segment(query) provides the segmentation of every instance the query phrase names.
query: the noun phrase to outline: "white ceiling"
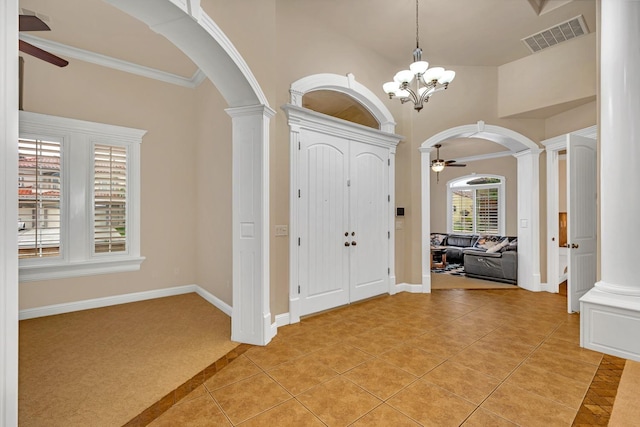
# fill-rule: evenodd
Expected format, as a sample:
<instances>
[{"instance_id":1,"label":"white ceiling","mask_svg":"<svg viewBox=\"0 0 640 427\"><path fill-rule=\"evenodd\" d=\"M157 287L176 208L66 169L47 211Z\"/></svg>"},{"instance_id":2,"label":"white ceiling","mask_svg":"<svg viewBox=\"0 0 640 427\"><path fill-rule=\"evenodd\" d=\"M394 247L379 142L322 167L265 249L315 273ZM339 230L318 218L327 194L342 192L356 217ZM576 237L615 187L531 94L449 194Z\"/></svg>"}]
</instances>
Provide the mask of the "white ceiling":
<instances>
[{"instance_id":1,"label":"white ceiling","mask_svg":"<svg viewBox=\"0 0 640 427\"><path fill-rule=\"evenodd\" d=\"M497 66L531 54L520 39L579 15L583 15L590 32L594 31L596 19L595 0L420 0L420 44L428 61L435 65L472 65ZM82 49L190 78L196 70L196 66L173 45L143 24L101 0L20 0L20 6L46 16L52 31L30 34ZM415 0L277 0L277 9L287 8L289 15L309 17L375 51L400 68L405 68L410 61L415 42ZM556 8L539 16L531 5L542 2L549 9ZM225 0L202 1L205 8L224 7ZM250 3L262 0L232 0ZM215 9L208 14L215 16Z\"/></svg>"}]
</instances>

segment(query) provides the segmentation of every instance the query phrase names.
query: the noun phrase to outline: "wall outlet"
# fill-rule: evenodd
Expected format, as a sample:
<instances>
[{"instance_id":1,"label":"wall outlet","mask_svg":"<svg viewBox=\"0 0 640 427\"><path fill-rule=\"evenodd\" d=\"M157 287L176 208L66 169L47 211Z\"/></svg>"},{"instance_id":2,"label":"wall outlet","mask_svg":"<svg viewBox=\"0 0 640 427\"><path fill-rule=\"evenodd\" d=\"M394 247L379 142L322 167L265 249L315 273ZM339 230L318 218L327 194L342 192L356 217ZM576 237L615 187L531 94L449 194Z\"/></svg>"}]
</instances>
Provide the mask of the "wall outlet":
<instances>
[{"instance_id":1,"label":"wall outlet","mask_svg":"<svg viewBox=\"0 0 640 427\"><path fill-rule=\"evenodd\" d=\"M275 236L287 236L288 234L288 226L286 225L276 225L275 228Z\"/></svg>"}]
</instances>

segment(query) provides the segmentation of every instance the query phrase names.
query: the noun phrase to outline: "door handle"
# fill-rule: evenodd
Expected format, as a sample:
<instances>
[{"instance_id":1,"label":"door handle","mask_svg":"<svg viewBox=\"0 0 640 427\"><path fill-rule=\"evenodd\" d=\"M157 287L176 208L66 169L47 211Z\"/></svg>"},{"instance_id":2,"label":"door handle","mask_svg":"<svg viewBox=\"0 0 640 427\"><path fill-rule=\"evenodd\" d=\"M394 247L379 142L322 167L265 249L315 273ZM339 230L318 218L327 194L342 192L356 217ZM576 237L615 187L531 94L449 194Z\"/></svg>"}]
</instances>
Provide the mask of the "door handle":
<instances>
[{"instance_id":1,"label":"door handle","mask_svg":"<svg viewBox=\"0 0 640 427\"><path fill-rule=\"evenodd\" d=\"M576 248L576 250L579 246L579 244L576 244L572 243L570 247L572 248Z\"/></svg>"},{"instance_id":2,"label":"door handle","mask_svg":"<svg viewBox=\"0 0 640 427\"><path fill-rule=\"evenodd\" d=\"M350 243L349 242L345 242L344 245L345 247L349 247L350 245Z\"/></svg>"},{"instance_id":3,"label":"door handle","mask_svg":"<svg viewBox=\"0 0 640 427\"><path fill-rule=\"evenodd\" d=\"M356 241L352 241L351 244L352 246L356 246L357 245Z\"/></svg>"}]
</instances>

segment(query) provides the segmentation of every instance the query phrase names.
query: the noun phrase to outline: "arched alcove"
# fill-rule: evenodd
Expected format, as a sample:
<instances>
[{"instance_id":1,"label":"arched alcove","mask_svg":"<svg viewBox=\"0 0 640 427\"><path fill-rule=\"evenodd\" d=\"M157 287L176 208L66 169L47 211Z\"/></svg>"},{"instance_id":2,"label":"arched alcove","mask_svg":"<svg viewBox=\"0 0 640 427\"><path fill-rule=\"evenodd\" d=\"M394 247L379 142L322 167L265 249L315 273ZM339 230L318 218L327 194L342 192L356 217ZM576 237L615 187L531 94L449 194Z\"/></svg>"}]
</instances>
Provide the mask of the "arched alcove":
<instances>
[{"instance_id":1,"label":"arched alcove","mask_svg":"<svg viewBox=\"0 0 640 427\"><path fill-rule=\"evenodd\" d=\"M429 258L431 210L430 191L430 153L435 145L451 139L464 138L479 138L488 140L507 148L517 160L518 186L518 286L531 291L541 291L540 275L539 196L539 156L542 151L535 142L521 134L512 130L498 126L486 125L482 120L476 124L464 125L448 129L433 136L422 143L420 148L421 156L422 240L422 282L423 292L431 292L431 279Z\"/></svg>"}]
</instances>

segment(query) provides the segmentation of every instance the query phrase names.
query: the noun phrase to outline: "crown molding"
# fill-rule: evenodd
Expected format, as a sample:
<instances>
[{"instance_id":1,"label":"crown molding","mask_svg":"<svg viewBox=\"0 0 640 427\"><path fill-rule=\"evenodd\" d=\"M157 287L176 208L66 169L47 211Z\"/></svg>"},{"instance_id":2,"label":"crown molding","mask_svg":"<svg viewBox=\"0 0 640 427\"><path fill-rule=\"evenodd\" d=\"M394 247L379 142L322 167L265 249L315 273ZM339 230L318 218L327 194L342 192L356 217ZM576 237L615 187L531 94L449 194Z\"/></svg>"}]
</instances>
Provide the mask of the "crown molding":
<instances>
[{"instance_id":1,"label":"crown molding","mask_svg":"<svg viewBox=\"0 0 640 427\"><path fill-rule=\"evenodd\" d=\"M101 66L172 84L189 88L196 88L207 76L199 69L189 78L149 67L133 63L108 56L85 50L60 43L30 35L21 33L19 39L55 54L95 64Z\"/></svg>"}]
</instances>

